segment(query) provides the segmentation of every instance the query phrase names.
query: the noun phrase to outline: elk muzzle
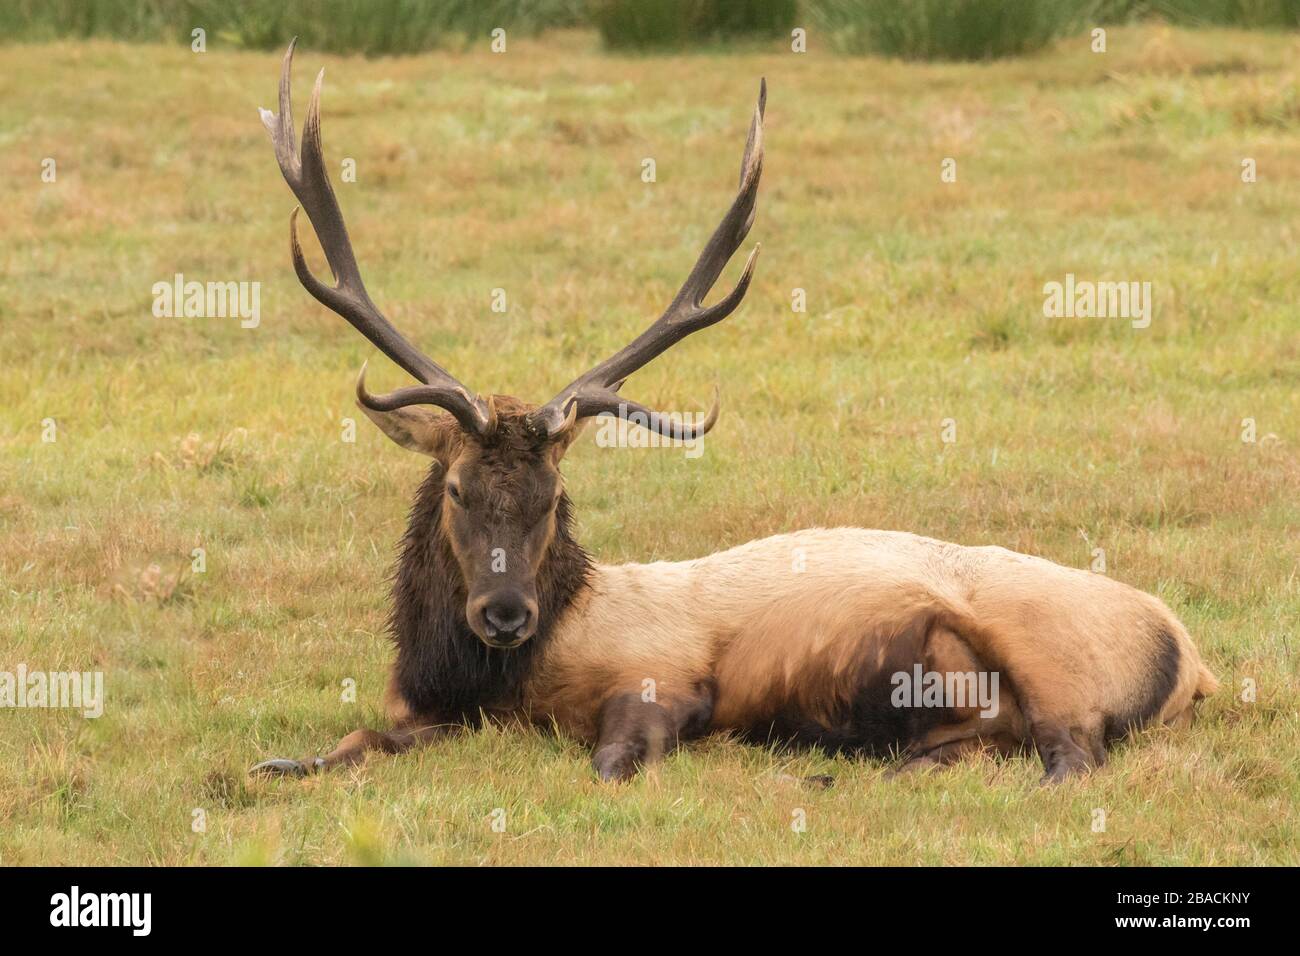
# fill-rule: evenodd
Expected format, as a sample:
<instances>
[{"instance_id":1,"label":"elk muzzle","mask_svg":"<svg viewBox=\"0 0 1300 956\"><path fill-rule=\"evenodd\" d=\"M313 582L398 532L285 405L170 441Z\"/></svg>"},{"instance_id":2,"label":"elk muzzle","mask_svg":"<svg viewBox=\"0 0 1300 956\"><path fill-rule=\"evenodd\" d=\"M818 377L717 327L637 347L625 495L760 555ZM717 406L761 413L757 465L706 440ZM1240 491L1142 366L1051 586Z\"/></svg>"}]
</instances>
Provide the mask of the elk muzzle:
<instances>
[{"instance_id":1,"label":"elk muzzle","mask_svg":"<svg viewBox=\"0 0 1300 956\"><path fill-rule=\"evenodd\" d=\"M507 649L519 646L535 634L538 620L538 605L535 597L517 589L504 589L470 597L467 603L466 614L471 628L480 639L490 647Z\"/></svg>"}]
</instances>

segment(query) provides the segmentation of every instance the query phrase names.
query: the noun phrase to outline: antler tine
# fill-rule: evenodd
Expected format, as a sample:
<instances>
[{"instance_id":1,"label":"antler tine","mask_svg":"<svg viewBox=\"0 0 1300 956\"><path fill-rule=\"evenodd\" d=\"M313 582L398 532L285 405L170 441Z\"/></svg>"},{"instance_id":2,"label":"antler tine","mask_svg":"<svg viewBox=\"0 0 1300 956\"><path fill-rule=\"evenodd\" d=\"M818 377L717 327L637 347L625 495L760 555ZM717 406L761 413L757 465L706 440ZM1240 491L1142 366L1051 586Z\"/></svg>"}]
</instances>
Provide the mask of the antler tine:
<instances>
[{"instance_id":1,"label":"antler tine","mask_svg":"<svg viewBox=\"0 0 1300 956\"><path fill-rule=\"evenodd\" d=\"M312 223L337 284L330 288L310 273L295 229L298 209L290 215L291 251L296 274L310 295L348 321L381 351L424 385L400 389L385 396L373 396L359 387L358 400L374 410L388 410L413 404L433 404L448 410L466 430L478 433L489 431L490 419L486 404L467 390L459 381L413 346L379 311L365 289L340 208L325 168L321 143L319 106L324 70L317 75L304 126L301 153L296 147L291 105L291 70L297 39L292 40L284 57L279 87L279 116L261 108L261 120L271 135L282 174Z\"/></svg>"},{"instance_id":2,"label":"antler tine","mask_svg":"<svg viewBox=\"0 0 1300 956\"><path fill-rule=\"evenodd\" d=\"M734 288L713 306L705 307L701 304L748 233L755 219L763 156L763 126L767 84L762 80L741 166L738 194L705 247L680 290L660 318L625 347L572 382L530 418L534 428L551 436L568 429L575 420L603 413L625 414L629 409L645 417L648 429L675 438L693 438L708 432L718 417L717 399L703 424L688 427L617 395L626 379L686 336L723 320L739 306L749 287L759 247L755 245Z\"/></svg>"}]
</instances>

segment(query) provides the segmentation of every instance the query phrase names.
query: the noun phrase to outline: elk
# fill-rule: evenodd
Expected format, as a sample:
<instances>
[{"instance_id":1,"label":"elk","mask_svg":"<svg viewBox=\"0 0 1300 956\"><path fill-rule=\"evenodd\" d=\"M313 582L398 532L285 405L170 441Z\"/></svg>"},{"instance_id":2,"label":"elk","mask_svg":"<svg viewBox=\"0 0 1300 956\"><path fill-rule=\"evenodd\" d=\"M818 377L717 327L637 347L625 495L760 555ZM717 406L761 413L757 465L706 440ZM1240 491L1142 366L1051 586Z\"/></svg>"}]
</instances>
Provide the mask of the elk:
<instances>
[{"instance_id":1,"label":"elk","mask_svg":"<svg viewBox=\"0 0 1300 956\"><path fill-rule=\"evenodd\" d=\"M945 765L969 753L1037 751L1049 783L1101 765L1109 745L1145 725L1190 725L1194 704L1217 687L1183 625L1160 600L1109 578L996 547L964 547L909 533L841 527L776 535L693 560L611 566L594 561L572 537L572 509L558 466L587 419L631 412L654 433L682 440L704 435L718 420L718 400L702 423L686 424L620 395L627 378L687 336L721 321L737 309L751 283L758 247L750 253L735 287L711 306L703 302L754 223L764 152L765 82L751 121L736 196L667 310L628 345L576 378L541 407L502 394L483 399L411 344L380 312L366 290L322 156L319 104L324 71L316 79L298 152L290 99L292 43L282 61L278 115L261 109L281 171L315 230L337 284L328 287L309 271L297 234L297 208L289 219L295 273L310 294L353 326L419 383L379 395L366 390L364 364L355 389L359 407L395 443L433 458L410 512L395 576L390 628L397 653L386 691L389 730L357 729L324 756L263 761L254 772L300 776L360 762L371 752L397 753L489 719L553 726L591 746L594 769L602 780L625 780L691 738L714 732L894 760L900 770ZM897 676L918 670L942 675L997 674L993 707L941 697L931 706L899 706Z\"/></svg>"}]
</instances>

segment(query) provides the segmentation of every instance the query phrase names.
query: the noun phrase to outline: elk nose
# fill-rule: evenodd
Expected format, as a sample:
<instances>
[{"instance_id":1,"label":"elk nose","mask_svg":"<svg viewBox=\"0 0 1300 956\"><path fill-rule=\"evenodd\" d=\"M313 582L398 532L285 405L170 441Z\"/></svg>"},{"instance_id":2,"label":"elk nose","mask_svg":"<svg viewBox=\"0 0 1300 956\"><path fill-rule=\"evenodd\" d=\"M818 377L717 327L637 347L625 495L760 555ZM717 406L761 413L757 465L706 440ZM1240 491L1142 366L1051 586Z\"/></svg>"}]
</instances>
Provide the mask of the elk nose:
<instances>
[{"instance_id":1,"label":"elk nose","mask_svg":"<svg viewBox=\"0 0 1300 956\"><path fill-rule=\"evenodd\" d=\"M506 637L513 635L526 625L529 617L529 610L523 601L515 598L507 598L494 601L485 608L484 614L487 621L499 636Z\"/></svg>"}]
</instances>

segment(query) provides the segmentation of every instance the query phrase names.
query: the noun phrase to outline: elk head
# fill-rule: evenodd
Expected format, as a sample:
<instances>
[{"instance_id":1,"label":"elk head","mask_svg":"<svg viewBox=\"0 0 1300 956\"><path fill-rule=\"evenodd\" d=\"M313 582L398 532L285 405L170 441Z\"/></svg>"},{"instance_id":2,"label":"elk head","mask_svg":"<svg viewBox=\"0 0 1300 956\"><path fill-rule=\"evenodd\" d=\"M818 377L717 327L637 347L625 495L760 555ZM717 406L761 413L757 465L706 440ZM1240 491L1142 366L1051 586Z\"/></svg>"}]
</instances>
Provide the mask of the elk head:
<instances>
[{"instance_id":1,"label":"elk head","mask_svg":"<svg viewBox=\"0 0 1300 956\"><path fill-rule=\"evenodd\" d=\"M271 134L279 167L312 224L336 280L332 288L319 281L307 267L296 231L297 208L290 217L291 252L296 274L309 293L348 322L420 383L377 396L366 391L364 365L357 383L357 404L396 444L434 457L443 474L443 500L438 519L463 576L468 627L490 647L515 647L532 637L538 626L536 578L555 534L562 484L558 464L585 419L606 414L625 416L666 437L689 441L710 431L718 416L718 400L702 423L689 426L619 395L619 390L629 376L691 333L721 321L739 306L750 284L758 247L751 252L735 289L711 307L701 303L752 226L762 165L765 82L761 87L741 166L739 192L685 282L662 316L623 349L574 380L540 408L504 395L483 399L410 344L378 310L365 289L336 197L326 172L321 147L319 107L323 69L313 89L299 155L291 111L290 78L295 39L284 57L279 89L279 116L261 109L261 119Z\"/></svg>"}]
</instances>

